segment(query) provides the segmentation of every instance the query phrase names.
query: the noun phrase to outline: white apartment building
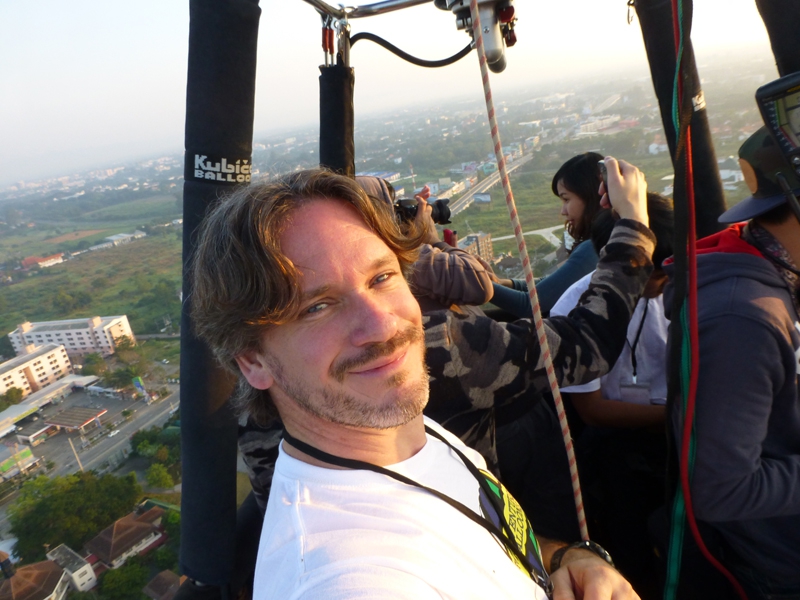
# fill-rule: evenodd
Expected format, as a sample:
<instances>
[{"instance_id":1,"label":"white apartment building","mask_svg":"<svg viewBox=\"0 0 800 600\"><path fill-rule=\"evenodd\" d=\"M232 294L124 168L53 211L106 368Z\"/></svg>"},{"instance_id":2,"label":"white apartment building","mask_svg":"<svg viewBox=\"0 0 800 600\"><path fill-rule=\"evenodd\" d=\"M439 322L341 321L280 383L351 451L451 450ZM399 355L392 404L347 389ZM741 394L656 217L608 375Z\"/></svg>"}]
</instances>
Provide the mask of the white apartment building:
<instances>
[{"instance_id":1,"label":"white apartment building","mask_svg":"<svg viewBox=\"0 0 800 600\"><path fill-rule=\"evenodd\" d=\"M112 355L116 349L116 339L127 335L135 344L135 339L126 315L40 322L33 323L29 322L20 324L18 328L7 334L17 355L21 355L25 346L32 344L38 346L49 343L62 344L69 355L81 355L97 352L104 356Z\"/></svg>"},{"instance_id":2,"label":"white apartment building","mask_svg":"<svg viewBox=\"0 0 800 600\"><path fill-rule=\"evenodd\" d=\"M128 243L136 239L139 239L146 236L145 232L139 230L135 230L134 233L122 233L106 237L105 240L116 246Z\"/></svg>"},{"instance_id":3,"label":"white apartment building","mask_svg":"<svg viewBox=\"0 0 800 600\"><path fill-rule=\"evenodd\" d=\"M73 373L72 366L63 345L50 343L37 347L30 345L23 347L23 353L12 359L0 364L0 394L5 394L10 388L15 387L22 390L23 398Z\"/></svg>"},{"instance_id":4,"label":"white apartment building","mask_svg":"<svg viewBox=\"0 0 800 600\"><path fill-rule=\"evenodd\" d=\"M95 573L91 565L83 558L65 544L61 544L46 554L47 558L54 562L63 569L69 577L71 581L73 589L80 592L86 591L96 586L97 580Z\"/></svg>"}]
</instances>

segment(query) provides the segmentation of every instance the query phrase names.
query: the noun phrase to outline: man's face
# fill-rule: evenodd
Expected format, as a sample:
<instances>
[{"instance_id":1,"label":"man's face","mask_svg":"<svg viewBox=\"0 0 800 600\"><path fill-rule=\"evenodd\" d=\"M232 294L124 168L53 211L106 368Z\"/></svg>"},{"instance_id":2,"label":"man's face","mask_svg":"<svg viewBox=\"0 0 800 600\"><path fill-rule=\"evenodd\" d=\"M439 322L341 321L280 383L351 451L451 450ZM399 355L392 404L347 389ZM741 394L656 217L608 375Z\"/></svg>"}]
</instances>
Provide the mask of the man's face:
<instances>
[{"instance_id":1,"label":"man's face","mask_svg":"<svg viewBox=\"0 0 800 600\"><path fill-rule=\"evenodd\" d=\"M280 412L282 402L294 402L310 413L326 421L346 426L384 429L403 425L419 415L427 402L429 384L424 362L424 341L420 310L402 275L397 258L385 243L367 227L354 208L342 202L320 199L311 202L296 210L280 240L281 249L298 270L302 298L298 317L289 323L273 327L262 338L262 352L239 357L239 364L251 385L259 389L268 389Z\"/></svg>"}]
</instances>

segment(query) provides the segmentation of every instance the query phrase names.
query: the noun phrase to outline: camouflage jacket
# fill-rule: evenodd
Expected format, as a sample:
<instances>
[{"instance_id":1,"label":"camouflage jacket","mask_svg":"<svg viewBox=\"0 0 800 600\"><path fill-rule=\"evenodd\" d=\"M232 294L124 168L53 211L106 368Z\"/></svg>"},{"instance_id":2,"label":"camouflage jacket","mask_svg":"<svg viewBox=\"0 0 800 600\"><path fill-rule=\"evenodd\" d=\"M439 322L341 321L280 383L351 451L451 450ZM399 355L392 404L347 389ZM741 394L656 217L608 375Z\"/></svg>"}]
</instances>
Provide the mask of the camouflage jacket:
<instances>
[{"instance_id":1,"label":"camouflage jacket","mask_svg":"<svg viewBox=\"0 0 800 600\"><path fill-rule=\"evenodd\" d=\"M437 311L424 317L427 353L426 360L430 375L430 400L424 413L455 434L485 457L490 468L496 471L495 424L497 410L517 406L533 405L549 387L539 344L531 320L523 319L510 323L499 323L486 316L461 315L452 311ZM625 345L627 325L652 270L651 257L655 238L642 224L622 219L615 227L609 242L603 250L590 286L575 309L566 317L553 317L545 320L545 328L557 380L561 386L575 385L598 378L610 370ZM239 442L259 506L265 509L281 432L280 423L261 428L249 422L242 428Z\"/></svg>"}]
</instances>

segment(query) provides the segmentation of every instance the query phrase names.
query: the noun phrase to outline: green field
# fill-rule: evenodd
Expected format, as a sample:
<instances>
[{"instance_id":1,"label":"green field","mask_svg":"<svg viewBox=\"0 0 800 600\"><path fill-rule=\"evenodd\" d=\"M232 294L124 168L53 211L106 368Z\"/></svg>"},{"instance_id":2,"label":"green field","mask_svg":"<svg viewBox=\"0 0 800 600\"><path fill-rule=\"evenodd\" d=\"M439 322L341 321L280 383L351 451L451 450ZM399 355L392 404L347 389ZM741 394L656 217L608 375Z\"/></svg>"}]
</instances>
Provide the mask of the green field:
<instances>
[{"instance_id":1,"label":"green field","mask_svg":"<svg viewBox=\"0 0 800 600\"><path fill-rule=\"evenodd\" d=\"M140 334L176 330L180 313L179 291L181 284L181 230L172 228L152 227L145 224L164 223L180 216L177 196L161 194L117 203L91 198L91 209L79 218L47 221L48 212L42 208L35 227L6 230L0 235L0 263L7 263L6 277L13 277L14 284L0 287L0 334L10 331L23 321L75 318L102 315L127 314L134 332ZM557 148L545 146L529 163L512 173L511 180L523 230L527 231L561 224L560 203L550 189L552 175L565 160L586 148L586 140L567 142ZM501 186L491 190L492 204L473 205L453 219L452 226L462 238L472 232L484 231L496 238L512 234ZM107 236L144 227L149 231L148 237L115 248L85 253L63 264L25 274L12 269L15 261L28 256L43 256L62 251L74 251L97 243ZM673 172L668 155L637 155L629 149L629 139L615 135L618 148L603 148L637 164L646 174L651 191L661 191L672 181L661 179ZM554 250L543 237L529 236L526 240L533 261ZM516 242L510 239L494 243L495 254L510 251L516 255ZM728 194L729 206L748 194L743 184ZM159 352L158 360L175 358L178 351L177 346ZM57 214L67 214L74 209L65 204Z\"/></svg>"},{"instance_id":2,"label":"green field","mask_svg":"<svg viewBox=\"0 0 800 600\"><path fill-rule=\"evenodd\" d=\"M176 196L170 195L155 195L134 200L101 206L81 215L80 219L44 220L47 214L42 208L35 227L6 230L0 237L0 263L7 262L6 276L12 277L15 283L0 287L0 335L13 330L20 322L127 314L135 334L176 331L180 317L181 261L182 231L174 228L150 227L146 223L164 223L181 216ZM102 242L105 237L121 232L132 232L141 227L149 232L147 237L117 247L79 254L67 262L44 269L34 269L26 273L12 268L20 258L31 256L42 256L65 251L75 251ZM175 340L152 344L153 360L176 359L179 349ZM68 205L58 209L65 213ZM95 198L94 207L101 202Z\"/></svg>"},{"instance_id":3,"label":"green field","mask_svg":"<svg viewBox=\"0 0 800 600\"><path fill-rule=\"evenodd\" d=\"M144 238L122 246L83 254L68 262L34 272L20 282L0 288L0 332L4 333L13 330L20 322L110 315L127 314L134 333L155 333L164 327L165 316L177 324L180 312L180 302L177 294L181 284L181 240L174 235Z\"/></svg>"},{"instance_id":4,"label":"green field","mask_svg":"<svg viewBox=\"0 0 800 600\"><path fill-rule=\"evenodd\" d=\"M150 220L161 218L166 222L181 216L181 210L178 206L175 197L170 195L162 195L144 199L127 202L95 210L83 215L88 225L98 221L110 221L114 222L136 220Z\"/></svg>"},{"instance_id":5,"label":"green field","mask_svg":"<svg viewBox=\"0 0 800 600\"><path fill-rule=\"evenodd\" d=\"M564 220L559 216L560 202L552 193L550 189L551 174L526 171L524 166L520 171L513 172L511 176L512 188L523 231L527 231L560 224ZM492 234L492 238L514 234L510 223L503 188L499 184L491 190L492 202L488 205L474 204L453 219L453 224L447 227L457 230L461 239L470 233L481 231Z\"/></svg>"},{"instance_id":6,"label":"green field","mask_svg":"<svg viewBox=\"0 0 800 600\"><path fill-rule=\"evenodd\" d=\"M560 215L561 201L551 192L551 179L561 163L561 157L568 158L568 153L562 151L557 157L537 157L510 175L513 194L523 231L545 228L563 223ZM491 191L492 203L487 205L474 204L451 220L453 224L446 226L457 231L460 238L479 231L492 234L494 238L513 234L502 187L498 184ZM661 154L656 156L646 155L628 157L645 173L649 190L660 193L673 181L661 179L674 173L668 155ZM728 206L734 205L749 194L745 184L739 184L735 190L725 192ZM495 254L510 251L516 254L516 244L513 240L493 242ZM530 252L538 245L526 237Z\"/></svg>"},{"instance_id":7,"label":"green field","mask_svg":"<svg viewBox=\"0 0 800 600\"><path fill-rule=\"evenodd\" d=\"M80 227L76 225L66 223L55 226L38 227L22 230L17 230L0 234L0 263L30 256L45 256L62 251L68 247L75 247L79 241L93 245L99 243L103 238L125 230L119 226L112 228L106 227L99 233L73 241L54 242L49 240L67 233L88 229L101 229L101 227Z\"/></svg>"},{"instance_id":8,"label":"green field","mask_svg":"<svg viewBox=\"0 0 800 600\"><path fill-rule=\"evenodd\" d=\"M179 202L174 195L157 195L96 208L83 214L79 219L57 218L58 210L65 212L64 207L56 206L52 209L52 215L40 206L37 210L38 217L33 220L34 227L24 227L0 232L0 263L13 262L29 256L45 256L61 252L74 252L102 242L106 237L120 233L129 233L152 224L164 224L182 216ZM98 230L97 233L83 237L82 232L88 230Z\"/></svg>"},{"instance_id":9,"label":"green field","mask_svg":"<svg viewBox=\"0 0 800 600\"><path fill-rule=\"evenodd\" d=\"M180 355L180 340L176 338L174 339L151 339L139 340L137 345L139 354L147 360L157 362L161 362L166 359L171 363L177 366Z\"/></svg>"}]
</instances>

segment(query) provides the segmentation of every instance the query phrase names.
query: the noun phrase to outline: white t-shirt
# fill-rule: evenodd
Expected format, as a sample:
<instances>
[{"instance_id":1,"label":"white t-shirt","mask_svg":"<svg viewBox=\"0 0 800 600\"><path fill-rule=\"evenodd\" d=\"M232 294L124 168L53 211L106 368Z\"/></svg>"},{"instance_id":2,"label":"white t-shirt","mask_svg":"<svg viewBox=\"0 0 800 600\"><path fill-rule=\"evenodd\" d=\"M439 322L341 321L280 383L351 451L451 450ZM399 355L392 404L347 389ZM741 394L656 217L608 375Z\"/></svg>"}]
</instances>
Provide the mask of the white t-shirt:
<instances>
[{"instance_id":1,"label":"white t-shirt","mask_svg":"<svg viewBox=\"0 0 800 600\"><path fill-rule=\"evenodd\" d=\"M604 398L615 400L628 400L634 395L622 392L621 386L632 383L632 371L631 349L635 342L638 329L642 327L636 348L637 370L637 383L641 385L649 385L649 398L640 402L650 404L649 399L664 404L667 395L666 350L669 322L664 313L663 296L651 299L640 298L627 329L627 342L615 365L610 372L601 378L585 384L562 388L562 392L580 393L601 390ZM578 303L581 296L588 288L592 272L579 280L567 289L551 310L550 315L567 315ZM644 309L647 303L647 312L643 323Z\"/></svg>"},{"instance_id":2,"label":"white t-shirt","mask_svg":"<svg viewBox=\"0 0 800 600\"><path fill-rule=\"evenodd\" d=\"M285 454L281 445L261 535L254 584L254 600L317 599L321 600L368 599L541 599L547 598L541 588L508 557L504 548L488 531L442 500L421 489L400 482L381 474L364 470L336 470L309 465ZM428 435L425 447L413 457L388 468L441 492L481 514L478 482L448 445ZM439 432L479 467L485 469L484 458L427 418L425 423Z\"/></svg>"}]
</instances>

